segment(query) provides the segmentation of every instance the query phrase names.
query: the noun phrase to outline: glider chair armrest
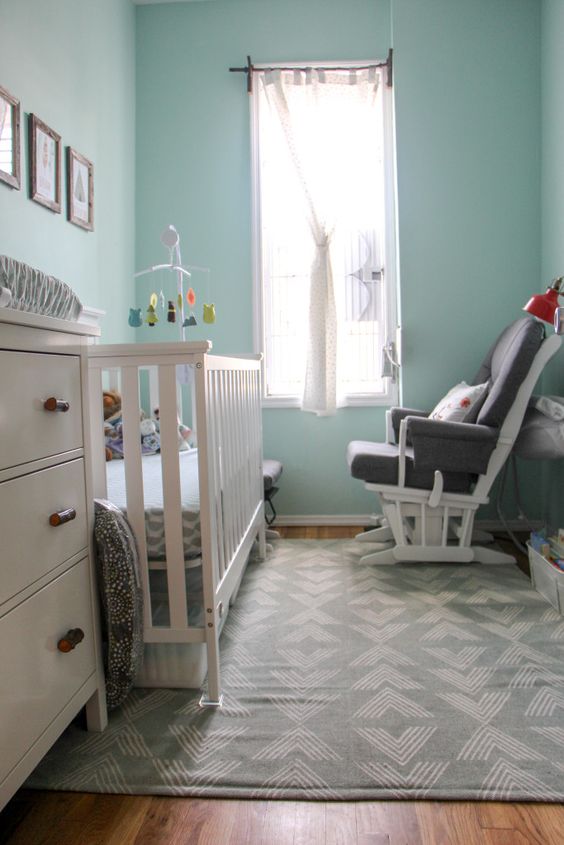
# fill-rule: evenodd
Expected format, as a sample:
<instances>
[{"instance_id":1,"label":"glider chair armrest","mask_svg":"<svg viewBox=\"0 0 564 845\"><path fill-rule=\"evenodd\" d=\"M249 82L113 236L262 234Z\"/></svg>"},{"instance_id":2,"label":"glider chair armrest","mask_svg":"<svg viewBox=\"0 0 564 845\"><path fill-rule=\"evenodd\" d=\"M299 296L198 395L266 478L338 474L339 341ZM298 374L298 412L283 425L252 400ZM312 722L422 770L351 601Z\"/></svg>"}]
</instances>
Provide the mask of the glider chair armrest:
<instances>
[{"instance_id":1,"label":"glider chair armrest","mask_svg":"<svg viewBox=\"0 0 564 845\"><path fill-rule=\"evenodd\" d=\"M387 442L398 444L399 440L400 425L403 419L409 416L426 418L429 414L429 411L399 407L392 407L387 412Z\"/></svg>"},{"instance_id":2,"label":"glider chair armrest","mask_svg":"<svg viewBox=\"0 0 564 845\"><path fill-rule=\"evenodd\" d=\"M480 475L486 473L490 457L496 446L499 433L498 429L489 426L472 423L452 422L410 416L405 419L406 436L411 440L414 452L414 467L421 469L468 473Z\"/></svg>"}]
</instances>

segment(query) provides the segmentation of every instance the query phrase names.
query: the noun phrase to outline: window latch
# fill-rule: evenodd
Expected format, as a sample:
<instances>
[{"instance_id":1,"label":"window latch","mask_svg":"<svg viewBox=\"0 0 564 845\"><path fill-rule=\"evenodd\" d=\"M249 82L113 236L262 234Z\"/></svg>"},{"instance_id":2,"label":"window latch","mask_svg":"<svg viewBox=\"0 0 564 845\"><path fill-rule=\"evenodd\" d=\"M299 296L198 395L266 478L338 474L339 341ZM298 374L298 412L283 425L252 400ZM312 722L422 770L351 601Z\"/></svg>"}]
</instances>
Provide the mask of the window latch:
<instances>
[{"instance_id":1,"label":"window latch","mask_svg":"<svg viewBox=\"0 0 564 845\"><path fill-rule=\"evenodd\" d=\"M397 358L396 344L391 340L382 347L382 361L381 374L382 378L391 378L392 383L396 383L399 371L400 364Z\"/></svg>"}]
</instances>

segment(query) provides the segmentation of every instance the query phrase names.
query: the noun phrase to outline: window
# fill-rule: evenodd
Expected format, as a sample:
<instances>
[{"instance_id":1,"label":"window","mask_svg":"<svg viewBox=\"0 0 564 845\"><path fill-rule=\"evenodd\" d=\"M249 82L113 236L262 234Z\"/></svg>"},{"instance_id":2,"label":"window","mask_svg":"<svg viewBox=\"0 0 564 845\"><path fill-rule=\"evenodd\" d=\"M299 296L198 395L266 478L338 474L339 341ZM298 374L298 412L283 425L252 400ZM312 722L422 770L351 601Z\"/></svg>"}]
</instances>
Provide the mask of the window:
<instances>
[{"instance_id":1,"label":"window","mask_svg":"<svg viewBox=\"0 0 564 845\"><path fill-rule=\"evenodd\" d=\"M395 258L391 92L380 67L371 67L266 69L257 68L253 99L253 145L255 220L255 342L265 358L265 405L297 405L323 414L343 405L389 403L396 400L396 367L390 370L392 376L382 377L384 350L396 337ZM311 400L312 390L320 395Z\"/></svg>"}]
</instances>

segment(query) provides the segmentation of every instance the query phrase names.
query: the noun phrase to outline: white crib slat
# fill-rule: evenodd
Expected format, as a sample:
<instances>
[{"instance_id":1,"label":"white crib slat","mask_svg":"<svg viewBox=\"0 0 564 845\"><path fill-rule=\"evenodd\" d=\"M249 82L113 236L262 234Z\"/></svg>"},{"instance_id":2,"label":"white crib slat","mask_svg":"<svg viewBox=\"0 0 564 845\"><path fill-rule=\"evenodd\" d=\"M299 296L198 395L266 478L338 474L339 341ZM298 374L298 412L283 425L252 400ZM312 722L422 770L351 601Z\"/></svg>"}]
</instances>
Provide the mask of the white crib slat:
<instances>
[{"instance_id":1,"label":"white crib slat","mask_svg":"<svg viewBox=\"0 0 564 845\"><path fill-rule=\"evenodd\" d=\"M241 490L241 533L242 535L248 522L249 508L249 504L248 481L247 477L248 469L248 439L251 433L245 425L245 383L243 370L236 373L238 385L238 411L240 436L239 447L239 474Z\"/></svg>"},{"instance_id":2,"label":"white crib slat","mask_svg":"<svg viewBox=\"0 0 564 845\"><path fill-rule=\"evenodd\" d=\"M207 393L208 405L207 409L208 423L208 442L210 461L212 468L212 473L210 477L210 493L211 499L214 503L217 527L219 579L223 577L226 568L224 548L222 540L223 528L222 499L222 489L220 477L220 461L221 457L220 442L218 435L217 397L218 387L218 372L207 372Z\"/></svg>"},{"instance_id":3,"label":"white crib slat","mask_svg":"<svg viewBox=\"0 0 564 845\"><path fill-rule=\"evenodd\" d=\"M93 457L92 467L94 497L107 498L107 486L105 462L105 452L103 426L103 398L102 375L101 370L97 369L90 369L88 374L91 435L92 441L91 445Z\"/></svg>"},{"instance_id":4,"label":"white crib slat","mask_svg":"<svg viewBox=\"0 0 564 845\"><path fill-rule=\"evenodd\" d=\"M152 626L151 594L149 582L144 505L144 491L142 469L141 443L139 427L140 416L138 367L125 367L121 372L124 463L127 509L127 517L136 538L138 550L141 580L144 594L144 623L146 627Z\"/></svg>"},{"instance_id":5,"label":"white crib slat","mask_svg":"<svg viewBox=\"0 0 564 845\"><path fill-rule=\"evenodd\" d=\"M222 371L221 376L222 389L221 394L221 413L223 440L223 465L224 469L223 488L224 520L226 534L225 538L226 546L226 566L228 567L234 552L234 522L232 488L233 467L232 452L232 430L229 410L231 401L229 380L227 371Z\"/></svg>"},{"instance_id":6,"label":"white crib slat","mask_svg":"<svg viewBox=\"0 0 564 845\"><path fill-rule=\"evenodd\" d=\"M238 405L239 399L238 395L237 372L230 372L231 390L231 414L233 430L233 460L234 466L233 483L235 542L235 551L242 534L242 520L241 516L242 500L242 490L240 480L240 449L241 435L239 422Z\"/></svg>"},{"instance_id":7,"label":"white crib slat","mask_svg":"<svg viewBox=\"0 0 564 845\"><path fill-rule=\"evenodd\" d=\"M188 624L183 540L177 417L176 367L172 365L159 366L159 408L165 537L170 618L170 626L176 628L185 628Z\"/></svg>"},{"instance_id":8,"label":"white crib slat","mask_svg":"<svg viewBox=\"0 0 564 845\"><path fill-rule=\"evenodd\" d=\"M210 488L212 457L209 450L208 419L210 411L206 365L206 360L203 355L201 360L196 366L196 412L199 435L198 448L198 456L200 491L200 516L202 543L202 567L205 619L205 629L208 660L208 693L204 703L220 704L219 622L220 611L216 603L216 597L219 579L217 549L217 533L215 519L215 508Z\"/></svg>"}]
</instances>

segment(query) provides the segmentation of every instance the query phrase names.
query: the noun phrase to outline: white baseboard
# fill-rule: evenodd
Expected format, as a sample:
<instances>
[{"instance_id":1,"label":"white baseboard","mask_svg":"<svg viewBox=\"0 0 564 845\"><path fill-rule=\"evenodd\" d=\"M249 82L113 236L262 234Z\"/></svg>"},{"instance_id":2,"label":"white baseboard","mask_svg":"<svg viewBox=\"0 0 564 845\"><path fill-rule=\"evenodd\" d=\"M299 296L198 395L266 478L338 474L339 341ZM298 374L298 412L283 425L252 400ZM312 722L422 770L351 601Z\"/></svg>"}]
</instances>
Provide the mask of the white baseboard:
<instances>
[{"instance_id":1,"label":"white baseboard","mask_svg":"<svg viewBox=\"0 0 564 845\"><path fill-rule=\"evenodd\" d=\"M371 514L357 515L348 514L342 515L287 515L277 513L276 524L282 526L323 526L332 525L339 526L360 526L369 525L373 522Z\"/></svg>"},{"instance_id":2,"label":"white baseboard","mask_svg":"<svg viewBox=\"0 0 564 845\"><path fill-rule=\"evenodd\" d=\"M291 515L277 514L276 523L273 527L277 525L284 526L370 526L376 514L341 514L325 515L321 514L299 515ZM529 525L517 518L516 518L507 520L507 527L514 532L528 532L529 528L536 529L540 528L543 523L539 520L531 520ZM485 519L475 521L476 527L489 532L504 532L505 528L499 519Z\"/></svg>"}]
</instances>

